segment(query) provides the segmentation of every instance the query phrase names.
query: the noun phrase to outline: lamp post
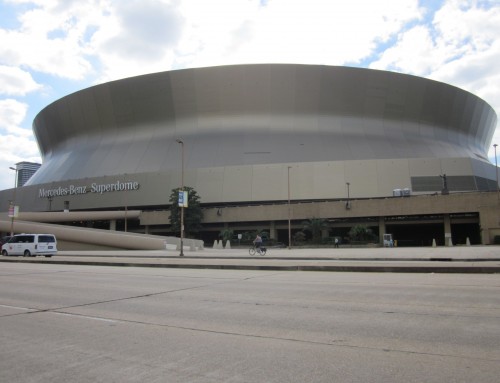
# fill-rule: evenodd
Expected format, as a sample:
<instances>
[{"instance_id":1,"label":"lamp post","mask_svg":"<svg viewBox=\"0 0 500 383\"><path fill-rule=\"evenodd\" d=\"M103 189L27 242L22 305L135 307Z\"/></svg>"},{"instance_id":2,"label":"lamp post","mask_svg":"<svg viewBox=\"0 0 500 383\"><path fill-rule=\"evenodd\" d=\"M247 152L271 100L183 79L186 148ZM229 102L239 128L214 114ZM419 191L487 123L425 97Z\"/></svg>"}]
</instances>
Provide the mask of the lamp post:
<instances>
[{"instance_id":1,"label":"lamp post","mask_svg":"<svg viewBox=\"0 0 500 383\"><path fill-rule=\"evenodd\" d=\"M288 166L288 244L288 249L291 249L291 215L290 196L290 172L291 166Z\"/></svg>"},{"instance_id":2,"label":"lamp post","mask_svg":"<svg viewBox=\"0 0 500 383\"><path fill-rule=\"evenodd\" d=\"M15 171L15 176L13 194L11 205L9 208L9 214L11 214L11 222L10 235L13 236L14 234L14 227L15 207L16 191L18 183L17 180L18 172L17 168L11 167L9 167L9 169Z\"/></svg>"},{"instance_id":3,"label":"lamp post","mask_svg":"<svg viewBox=\"0 0 500 383\"><path fill-rule=\"evenodd\" d=\"M494 144L495 158L495 162L496 178L497 196L500 199L499 179L498 173L497 156L497 152L496 150L498 145L496 144Z\"/></svg>"},{"instance_id":4,"label":"lamp post","mask_svg":"<svg viewBox=\"0 0 500 383\"><path fill-rule=\"evenodd\" d=\"M180 205L181 211L181 217L180 238L180 252L179 256L184 256L183 250L184 228L184 208L185 202L183 199L183 202L181 206ZM179 138L175 141L181 145L181 188L180 192L184 192L184 144L183 140Z\"/></svg>"},{"instance_id":5,"label":"lamp post","mask_svg":"<svg viewBox=\"0 0 500 383\"><path fill-rule=\"evenodd\" d=\"M446 174L440 175L443 181L443 184L442 195L448 195L449 193L447 182L447 178Z\"/></svg>"}]
</instances>

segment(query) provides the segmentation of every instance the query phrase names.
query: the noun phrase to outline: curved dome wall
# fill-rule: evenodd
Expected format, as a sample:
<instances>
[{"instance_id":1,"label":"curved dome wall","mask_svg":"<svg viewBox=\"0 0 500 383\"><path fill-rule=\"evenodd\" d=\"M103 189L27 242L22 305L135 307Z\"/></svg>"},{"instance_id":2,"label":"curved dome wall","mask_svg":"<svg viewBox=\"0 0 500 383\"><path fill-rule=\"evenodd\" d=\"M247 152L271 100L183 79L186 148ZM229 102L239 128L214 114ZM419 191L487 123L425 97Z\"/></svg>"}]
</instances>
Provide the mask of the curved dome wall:
<instances>
[{"instance_id":1,"label":"curved dome wall","mask_svg":"<svg viewBox=\"0 0 500 383\"><path fill-rule=\"evenodd\" d=\"M227 66L162 72L115 81L82 90L52 103L36 116L33 127L43 158L43 165L29 182L30 186L120 176L140 180L143 186L160 178L167 188L177 186L181 164L180 148L176 138L182 138L185 144L186 184L198 190L204 202L248 201L286 199L286 171L292 165L295 198L307 199L344 197L346 182L353 183L353 196L370 197L390 195L393 188L406 187L416 189L444 172L450 176L489 179L495 178L486 156L496 124L496 114L486 102L472 94L450 85L413 76L383 71L355 68L303 65L262 64ZM478 189L477 183L462 180L463 188Z\"/></svg>"}]
</instances>

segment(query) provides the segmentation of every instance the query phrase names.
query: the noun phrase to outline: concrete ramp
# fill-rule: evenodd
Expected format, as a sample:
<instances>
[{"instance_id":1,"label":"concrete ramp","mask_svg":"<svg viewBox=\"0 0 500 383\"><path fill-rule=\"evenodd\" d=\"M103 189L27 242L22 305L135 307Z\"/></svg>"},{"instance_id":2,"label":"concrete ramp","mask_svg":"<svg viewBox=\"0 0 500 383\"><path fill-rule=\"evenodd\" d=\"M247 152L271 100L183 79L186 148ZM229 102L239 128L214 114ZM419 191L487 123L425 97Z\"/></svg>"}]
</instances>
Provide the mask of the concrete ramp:
<instances>
[{"instance_id":1,"label":"concrete ramp","mask_svg":"<svg viewBox=\"0 0 500 383\"><path fill-rule=\"evenodd\" d=\"M67 226L62 225L18 220L14 220L14 233L48 233L53 234L57 237L59 250L85 250L98 249L111 250L115 249L132 250L162 250L176 248L180 247L180 239L176 237L159 236L97 229ZM186 250L199 250L203 249L203 243L201 240L185 239L184 244ZM4 219L0 221L0 231L10 234L11 226L11 220Z\"/></svg>"}]
</instances>

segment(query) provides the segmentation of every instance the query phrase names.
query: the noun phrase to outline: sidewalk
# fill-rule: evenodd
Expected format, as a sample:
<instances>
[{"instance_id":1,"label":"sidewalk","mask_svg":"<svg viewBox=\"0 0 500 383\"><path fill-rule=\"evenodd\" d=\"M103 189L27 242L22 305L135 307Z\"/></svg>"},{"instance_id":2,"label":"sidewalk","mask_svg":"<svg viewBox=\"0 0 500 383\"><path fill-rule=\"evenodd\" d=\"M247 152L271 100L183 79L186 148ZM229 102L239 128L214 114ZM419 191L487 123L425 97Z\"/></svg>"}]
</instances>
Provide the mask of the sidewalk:
<instances>
[{"instance_id":1,"label":"sidewalk","mask_svg":"<svg viewBox=\"0 0 500 383\"><path fill-rule=\"evenodd\" d=\"M256 255L250 256L247 249L216 249L208 248L198 251L184 250L184 256L180 258L178 250L134 251L60 251L56 256L49 258L0 257L0 262L16 262L93 265L151 267L215 269L275 270L381 272L446 273L500 273L500 246L454 246L456 247L378 248L278 249L270 248L265 256Z\"/></svg>"}]
</instances>

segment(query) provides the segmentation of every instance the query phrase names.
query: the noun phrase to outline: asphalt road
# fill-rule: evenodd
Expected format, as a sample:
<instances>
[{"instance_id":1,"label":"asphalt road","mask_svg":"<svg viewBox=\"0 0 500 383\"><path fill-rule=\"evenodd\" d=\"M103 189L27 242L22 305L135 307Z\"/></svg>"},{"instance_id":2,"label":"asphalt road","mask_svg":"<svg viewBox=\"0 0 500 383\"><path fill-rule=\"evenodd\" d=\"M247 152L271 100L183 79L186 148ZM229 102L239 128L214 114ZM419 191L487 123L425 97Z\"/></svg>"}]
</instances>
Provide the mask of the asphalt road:
<instances>
[{"instance_id":1,"label":"asphalt road","mask_svg":"<svg viewBox=\"0 0 500 383\"><path fill-rule=\"evenodd\" d=\"M494 274L438 274L356 273L134 268L17 263L0 263L0 382L325 382L498 382L500 374L500 277Z\"/></svg>"}]
</instances>

